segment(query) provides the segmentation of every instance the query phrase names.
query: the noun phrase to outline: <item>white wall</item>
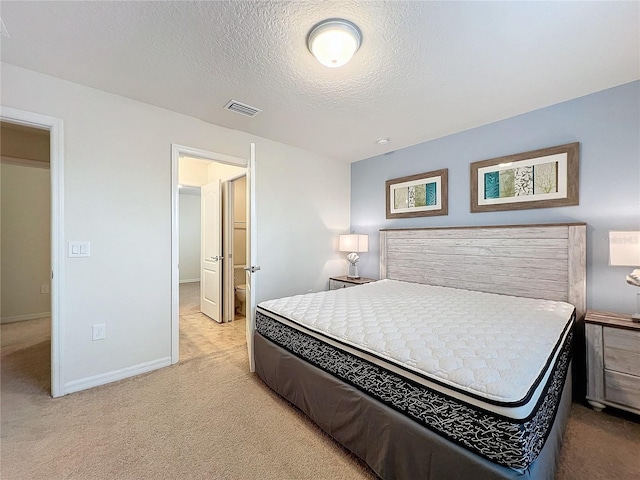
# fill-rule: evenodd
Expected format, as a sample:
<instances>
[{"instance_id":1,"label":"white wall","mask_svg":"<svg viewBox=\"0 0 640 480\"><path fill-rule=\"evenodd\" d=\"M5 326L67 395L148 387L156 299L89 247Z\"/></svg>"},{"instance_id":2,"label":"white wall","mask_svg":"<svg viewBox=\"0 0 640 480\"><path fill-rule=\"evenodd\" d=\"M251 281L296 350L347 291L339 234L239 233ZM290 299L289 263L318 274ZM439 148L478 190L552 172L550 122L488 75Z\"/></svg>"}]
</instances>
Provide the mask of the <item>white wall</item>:
<instances>
[{"instance_id":1,"label":"white wall","mask_svg":"<svg viewBox=\"0 0 640 480\"><path fill-rule=\"evenodd\" d=\"M206 160L198 159L187 157L181 157L179 160L179 182L181 185L192 186L201 186L208 183L208 169L210 162Z\"/></svg>"},{"instance_id":2,"label":"white wall","mask_svg":"<svg viewBox=\"0 0 640 480\"><path fill-rule=\"evenodd\" d=\"M179 242L180 247L179 256L179 282L185 282L200 281L200 258L201 236L201 197L197 195L187 194L180 194L179 201Z\"/></svg>"},{"instance_id":3,"label":"white wall","mask_svg":"<svg viewBox=\"0 0 640 480\"><path fill-rule=\"evenodd\" d=\"M201 237L200 196L184 193L186 189L181 189L179 199L179 282L200 281L200 251ZM209 182L208 170L211 163L207 160L185 157L180 157L178 167L179 184L185 186L192 186L192 189L198 189Z\"/></svg>"},{"instance_id":4,"label":"white wall","mask_svg":"<svg viewBox=\"0 0 640 480\"><path fill-rule=\"evenodd\" d=\"M230 178L236 177L247 171L246 168L225 164L217 162L210 162L207 170L208 176L208 180L211 181L218 179L222 180L226 180Z\"/></svg>"},{"instance_id":5,"label":"white wall","mask_svg":"<svg viewBox=\"0 0 640 480\"><path fill-rule=\"evenodd\" d=\"M0 166L1 183L0 187L1 251L0 269L1 275L1 322L5 323L42 317L50 314L51 297L49 293L41 294L41 285L50 285L50 273L51 269L50 252L50 172L48 168L4 164Z\"/></svg>"},{"instance_id":6,"label":"white wall","mask_svg":"<svg viewBox=\"0 0 640 480\"><path fill-rule=\"evenodd\" d=\"M171 143L247 158L251 141L256 142L257 168L258 261L262 267L258 280L257 301L278 296L326 288L328 275L341 273L344 266L336 247L337 235L349 229L350 166L325 157L97 90L2 63L2 105L60 118L64 121L64 240L91 240L91 258L66 258L63 285L62 372L66 391L133 372L141 366L166 362L171 356ZM106 323L106 340L91 342L91 324Z\"/></svg>"},{"instance_id":7,"label":"white wall","mask_svg":"<svg viewBox=\"0 0 640 480\"><path fill-rule=\"evenodd\" d=\"M349 205L345 203L345 194L350 188L350 165L329 162L325 157L273 142L264 141L257 144L257 183L258 263L262 268L259 278L258 301L293 294L328 289L328 276L346 274L347 262L344 255L338 251L338 235L349 231Z\"/></svg>"}]
</instances>

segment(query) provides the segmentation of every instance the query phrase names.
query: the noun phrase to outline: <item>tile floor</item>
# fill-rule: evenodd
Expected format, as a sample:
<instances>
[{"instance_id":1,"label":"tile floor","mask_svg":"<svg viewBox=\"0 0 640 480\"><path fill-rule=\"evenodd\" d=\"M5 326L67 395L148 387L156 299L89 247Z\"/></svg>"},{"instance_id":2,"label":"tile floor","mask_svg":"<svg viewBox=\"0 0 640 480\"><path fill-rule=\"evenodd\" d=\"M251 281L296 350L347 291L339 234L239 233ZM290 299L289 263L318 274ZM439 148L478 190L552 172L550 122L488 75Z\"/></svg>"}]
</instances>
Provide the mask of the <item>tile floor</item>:
<instances>
[{"instance_id":1,"label":"tile floor","mask_svg":"<svg viewBox=\"0 0 640 480\"><path fill-rule=\"evenodd\" d=\"M219 354L231 349L235 349L241 347L246 349L246 340L245 317L236 314L234 322L219 324L200 312L199 303L199 292L200 286L199 282L180 284L180 362L206 355Z\"/></svg>"}]
</instances>

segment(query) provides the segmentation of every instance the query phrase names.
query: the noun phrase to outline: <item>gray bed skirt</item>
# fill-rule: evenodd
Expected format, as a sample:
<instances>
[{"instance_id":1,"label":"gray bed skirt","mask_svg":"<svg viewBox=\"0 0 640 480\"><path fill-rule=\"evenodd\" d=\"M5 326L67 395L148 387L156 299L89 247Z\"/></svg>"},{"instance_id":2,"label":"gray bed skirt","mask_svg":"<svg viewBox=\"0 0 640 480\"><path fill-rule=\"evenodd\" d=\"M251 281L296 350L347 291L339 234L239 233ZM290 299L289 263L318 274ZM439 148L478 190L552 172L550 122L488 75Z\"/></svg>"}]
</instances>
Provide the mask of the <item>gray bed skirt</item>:
<instances>
[{"instance_id":1,"label":"gray bed skirt","mask_svg":"<svg viewBox=\"0 0 640 480\"><path fill-rule=\"evenodd\" d=\"M254 334L255 348L256 372L268 386L302 410L323 430L369 465L375 473L385 480L398 479L452 480L457 479L487 480L492 479L553 479L571 403L571 367L569 369L555 421L542 452L526 471L516 471L493 463L440 436L373 398L299 358L256 333Z\"/></svg>"}]
</instances>

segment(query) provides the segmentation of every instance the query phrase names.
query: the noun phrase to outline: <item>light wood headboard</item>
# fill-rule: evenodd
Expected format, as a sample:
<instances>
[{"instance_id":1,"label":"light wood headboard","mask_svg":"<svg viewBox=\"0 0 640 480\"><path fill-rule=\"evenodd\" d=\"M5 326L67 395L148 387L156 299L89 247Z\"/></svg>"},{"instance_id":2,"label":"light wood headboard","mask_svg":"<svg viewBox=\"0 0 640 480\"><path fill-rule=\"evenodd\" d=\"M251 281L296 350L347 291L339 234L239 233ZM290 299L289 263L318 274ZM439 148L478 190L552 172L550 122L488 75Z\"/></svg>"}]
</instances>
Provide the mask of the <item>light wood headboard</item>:
<instances>
[{"instance_id":1,"label":"light wood headboard","mask_svg":"<svg viewBox=\"0 0 640 480\"><path fill-rule=\"evenodd\" d=\"M503 294L568 302L576 307L578 320L582 318L586 310L586 224L582 223L529 225L400 229L380 229L380 279L384 278Z\"/></svg>"}]
</instances>

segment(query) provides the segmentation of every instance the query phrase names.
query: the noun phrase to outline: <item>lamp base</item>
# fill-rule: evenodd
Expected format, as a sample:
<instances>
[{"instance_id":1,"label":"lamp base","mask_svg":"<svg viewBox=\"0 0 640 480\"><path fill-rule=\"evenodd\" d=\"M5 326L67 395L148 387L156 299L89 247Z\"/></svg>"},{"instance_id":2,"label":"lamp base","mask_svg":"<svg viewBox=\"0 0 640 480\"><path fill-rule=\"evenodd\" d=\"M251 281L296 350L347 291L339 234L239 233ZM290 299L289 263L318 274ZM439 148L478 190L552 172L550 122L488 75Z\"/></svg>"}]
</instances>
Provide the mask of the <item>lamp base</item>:
<instances>
[{"instance_id":1,"label":"lamp base","mask_svg":"<svg viewBox=\"0 0 640 480\"><path fill-rule=\"evenodd\" d=\"M347 278L350 279L359 279L360 277L358 273L358 271L357 264L350 264L348 273Z\"/></svg>"}]
</instances>

